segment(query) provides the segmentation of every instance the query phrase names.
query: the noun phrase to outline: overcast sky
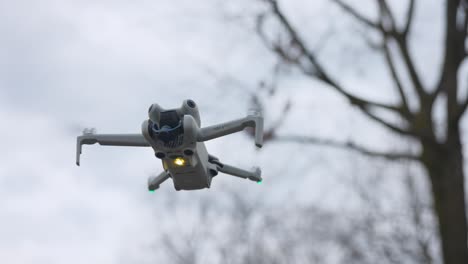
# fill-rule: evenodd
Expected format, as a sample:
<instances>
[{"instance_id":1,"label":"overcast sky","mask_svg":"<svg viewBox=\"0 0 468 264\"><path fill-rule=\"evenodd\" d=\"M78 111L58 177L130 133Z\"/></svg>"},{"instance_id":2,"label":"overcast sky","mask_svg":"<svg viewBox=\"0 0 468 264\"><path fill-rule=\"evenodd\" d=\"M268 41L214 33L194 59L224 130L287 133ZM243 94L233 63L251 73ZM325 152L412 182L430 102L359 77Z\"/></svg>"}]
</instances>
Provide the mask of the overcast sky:
<instances>
[{"instance_id":1,"label":"overcast sky","mask_svg":"<svg viewBox=\"0 0 468 264\"><path fill-rule=\"evenodd\" d=\"M205 198L218 199L227 191L242 190L248 194L275 204L290 195L299 202L336 201L329 193L323 191L340 181L331 175L345 176L349 168L344 161L352 154L296 145L266 145L262 151L256 151L252 140L242 133L207 143L210 151L225 162L248 168L258 164L263 168L265 184L261 186L227 176L215 177L212 189L193 192L175 192L170 181L163 184L161 191L153 194L146 192L146 181L149 175L159 173L162 168L150 149L84 146L81 167L74 166L76 136L86 127L94 127L102 133L138 133L151 103L156 102L167 108L178 107L184 99L193 98L200 106L203 126L244 116L249 104L249 92L254 91L260 80L268 79L275 60L251 31L248 21L231 14L242 14L246 16L257 9L247 1L226 4L222 1L158 0L128 1L17 0L0 2L0 136L2 140L0 158L0 257L3 263L156 263L157 257L152 251L157 233L171 228L172 212L165 212L173 200L194 201ZM280 131L285 133L299 130L303 133L345 140L349 138L375 148L388 148L396 139L374 124L368 123L341 98L321 85L293 73L279 80L280 89L274 97L268 99L267 125L274 119L282 105L290 98L294 103L290 117ZM310 29L307 39L313 46L325 43L321 57L353 91L384 100L392 97L385 70L365 70L381 62L378 57L367 52L362 44L347 41L355 32L344 26L350 21L326 1L313 1L294 0L284 8L295 15L296 23ZM416 27L425 28L429 22L434 35L421 30L416 33L418 43L440 43L438 20L441 13L420 13ZM437 65L440 56L433 49L420 45L415 56L427 59L429 65ZM435 80L436 67L422 67L428 83ZM437 1L427 1L427 10L440 10ZM367 4L362 7L371 15L372 5ZM189 211L178 218L190 217ZM382 144L382 137L391 139Z\"/></svg>"}]
</instances>

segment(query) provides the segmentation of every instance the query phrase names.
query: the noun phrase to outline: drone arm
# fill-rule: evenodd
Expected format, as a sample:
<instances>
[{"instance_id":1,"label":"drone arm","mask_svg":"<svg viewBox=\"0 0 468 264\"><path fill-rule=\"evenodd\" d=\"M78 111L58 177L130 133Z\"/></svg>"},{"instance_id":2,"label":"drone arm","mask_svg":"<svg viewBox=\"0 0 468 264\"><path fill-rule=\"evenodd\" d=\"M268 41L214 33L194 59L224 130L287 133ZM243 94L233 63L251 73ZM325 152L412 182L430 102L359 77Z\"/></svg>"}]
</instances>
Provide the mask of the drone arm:
<instances>
[{"instance_id":1,"label":"drone arm","mask_svg":"<svg viewBox=\"0 0 468 264\"><path fill-rule=\"evenodd\" d=\"M255 166L254 171L248 171L232 166L224 164L219 163L217 166L219 171L230 175L245 179L248 179L253 181L260 182L262 181L261 172L260 168L256 167Z\"/></svg>"},{"instance_id":2,"label":"drone arm","mask_svg":"<svg viewBox=\"0 0 468 264\"><path fill-rule=\"evenodd\" d=\"M80 155L82 151L82 145L87 144L91 145L97 143L101 145L118 146L128 146L145 147L150 145L141 134L86 134L77 137L76 163L79 167L80 163Z\"/></svg>"},{"instance_id":3,"label":"drone arm","mask_svg":"<svg viewBox=\"0 0 468 264\"><path fill-rule=\"evenodd\" d=\"M148 189L149 191L153 191L159 188L160 184L161 184L169 178L170 176L168 172L165 171L155 177L150 177L148 180Z\"/></svg>"},{"instance_id":4,"label":"drone arm","mask_svg":"<svg viewBox=\"0 0 468 264\"><path fill-rule=\"evenodd\" d=\"M257 147L262 147L263 143L263 117L257 113L253 115L249 115L244 118L231 121L228 122L199 129L198 134L197 141L201 142L224 136L230 134L238 132L248 127L255 128L255 143Z\"/></svg>"}]
</instances>

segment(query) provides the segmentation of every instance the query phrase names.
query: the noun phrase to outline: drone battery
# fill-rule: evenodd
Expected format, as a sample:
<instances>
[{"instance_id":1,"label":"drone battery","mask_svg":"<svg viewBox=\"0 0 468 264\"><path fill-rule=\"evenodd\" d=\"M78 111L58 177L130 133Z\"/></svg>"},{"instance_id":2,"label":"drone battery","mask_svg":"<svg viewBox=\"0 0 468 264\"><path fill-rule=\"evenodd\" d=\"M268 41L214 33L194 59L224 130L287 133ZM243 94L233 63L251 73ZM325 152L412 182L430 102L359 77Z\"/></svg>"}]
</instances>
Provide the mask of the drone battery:
<instances>
[{"instance_id":1,"label":"drone battery","mask_svg":"<svg viewBox=\"0 0 468 264\"><path fill-rule=\"evenodd\" d=\"M170 154L168 159L163 160L166 167L167 166L170 173L171 173L176 189L188 190L192 190L210 187L212 175L208 173L211 168L208 162L202 162L204 161L208 161L208 156L206 148L203 144L197 143L194 153L192 155L175 157L175 155L172 160ZM178 159L182 159L181 158L185 161L182 166Z\"/></svg>"}]
</instances>

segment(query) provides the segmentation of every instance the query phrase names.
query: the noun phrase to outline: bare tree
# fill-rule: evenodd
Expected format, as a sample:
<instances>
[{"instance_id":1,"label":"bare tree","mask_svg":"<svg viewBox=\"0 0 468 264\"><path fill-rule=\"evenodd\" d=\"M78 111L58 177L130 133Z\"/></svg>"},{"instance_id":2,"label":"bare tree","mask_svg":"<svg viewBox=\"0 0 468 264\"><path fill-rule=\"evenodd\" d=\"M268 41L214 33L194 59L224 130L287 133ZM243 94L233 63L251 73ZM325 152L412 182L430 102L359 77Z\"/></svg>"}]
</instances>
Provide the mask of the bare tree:
<instances>
[{"instance_id":1,"label":"bare tree","mask_svg":"<svg viewBox=\"0 0 468 264\"><path fill-rule=\"evenodd\" d=\"M416 0L409 0L404 25L399 25L391 8L386 0L375 0L378 7L378 19L374 21L361 14L358 9L340 0L332 0L348 14L370 30L379 33L380 43L372 43L373 48L382 54L400 100L395 104L374 101L353 94L325 68L315 52L305 41L306 30L294 24L293 16L283 11L280 3L276 0L260 0L268 6L267 10L257 17L257 32L267 48L285 62L300 69L304 75L324 83L348 100L352 105L357 107L365 116L397 134L411 139L420 144L421 148L420 153L386 153L370 150L349 142L338 142L310 137L306 135L275 135L273 130L268 136L273 140L294 142L315 143L347 147L368 155L394 159L408 159L418 162L424 167L431 185L434 213L438 220L438 227L444 264L468 264L467 226L464 181L464 164L460 126L461 119L468 105L468 97L462 98L460 85L458 79L462 62L466 59L468 53L466 44L468 31L468 0L447 0L445 4L445 13L443 62L438 81L434 86L424 85L409 48L409 41L415 10ZM440 98L445 99L443 138L437 136L434 112L435 102ZM265 24L266 19L276 20L281 37L273 38L267 34ZM401 121L398 125L384 118L379 111L387 111L399 117ZM397 58L403 62L405 69L398 69L396 63ZM403 81L402 71L409 77L409 85ZM409 94L416 94L414 98Z\"/></svg>"},{"instance_id":2,"label":"bare tree","mask_svg":"<svg viewBox=\"0 0 468 264\"><path fill-rule=\"evenodd\" d=\"M392 264L397 263L441 263L433 249L436 243L431 218L429 222L423 217L431 209L424 201L416 187L413 174L408 172L401 202L390 211L383 209L385 202L381 197L388 197L381 190L387 184L379 180L381 167L370 167L372 173L364 175L357 170L353 181L346 184L360 203L355 210L344 211L318 207L313 205L302 205L296 202L264 204L252 203L259 200L239 192L230 192L227 196L228 203L223 203L218 200L202 200L197 203L193 202L190 207L201 213L194 214L195 220L191 226L191 231L172 230L162 235L159 250L174 263L214 263L242 264L249 263L370 263Z\"/></svg>"},{"instance_id":3,"label":"bare tree","mask_svg":"<svg viewBox=\"0 0 468 264\"><path fill-rule=\"evenodd\" d=\"M436 232L434 226L435 221L430 213L431 207L422 196L420 183L410 169L410 165L406 165L407 170L401 179L403 197L398 200L398 206L387 207L388 202L395 199L383 194L387 182L381 180L380 168L373 168L375 175L368 177L362 177L365 175L356 175L350 187L355 191L361 202L360 210L353 214L345 214L349 224L337 233L337 243L341 244L349 263L440 263L440 258L434 248L437 244L435 237Z\"/></svg>"}]
</instances>

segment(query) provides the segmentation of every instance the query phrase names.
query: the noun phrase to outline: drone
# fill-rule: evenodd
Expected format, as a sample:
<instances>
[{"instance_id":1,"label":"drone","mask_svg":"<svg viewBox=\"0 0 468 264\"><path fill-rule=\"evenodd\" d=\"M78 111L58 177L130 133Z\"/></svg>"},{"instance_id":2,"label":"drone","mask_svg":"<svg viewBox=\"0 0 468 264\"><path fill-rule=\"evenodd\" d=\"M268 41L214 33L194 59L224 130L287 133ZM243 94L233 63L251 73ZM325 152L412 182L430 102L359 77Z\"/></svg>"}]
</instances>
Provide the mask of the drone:
<instances>
[{"instance_id":1,"label":"drone","mask_svg":"<svg viewBox=\"0 0 468 264\"><path fill-rule=\"evenodd\" d=\"M157 176L148 177L148 189L151 193L158 189L162 183L171 178L177 191L184 190L195 190L210 188L212 179L220 172L259 183L262 183L261 170L255 166L251 172L223 163L216 157L208 153L204 142L213 139L221 137L244 130L246 128L252 128L255 132L255 145L261 149L263 142L263 117L260 111L251 111L246 117L211 126L201 128L200 114L197 104L191 99L183 101L181 108L165 109L157 104L153 104L149 107L148 114L149 118L142 123L142 134L96 134L95 130L85 130L82 135L77 137L76 164L80 166L80 158L83 144L91 145L97 143L101 145L112 146L153 147L156 158L161 159L164 171Z\"/></svg>"}]
</instances>

